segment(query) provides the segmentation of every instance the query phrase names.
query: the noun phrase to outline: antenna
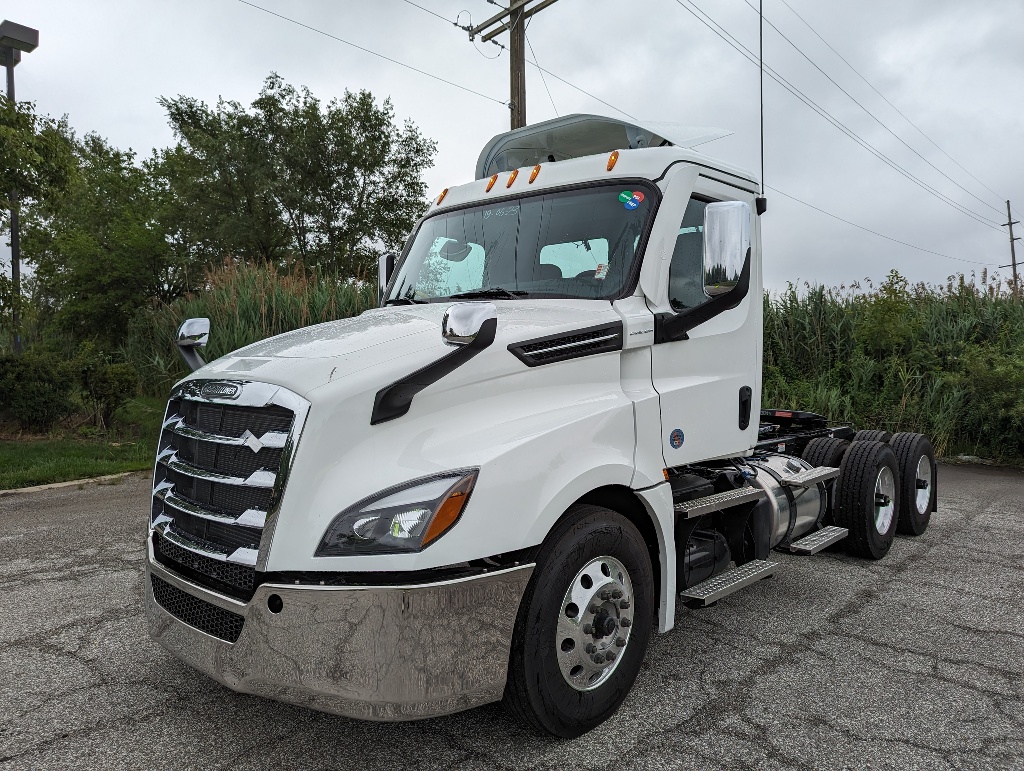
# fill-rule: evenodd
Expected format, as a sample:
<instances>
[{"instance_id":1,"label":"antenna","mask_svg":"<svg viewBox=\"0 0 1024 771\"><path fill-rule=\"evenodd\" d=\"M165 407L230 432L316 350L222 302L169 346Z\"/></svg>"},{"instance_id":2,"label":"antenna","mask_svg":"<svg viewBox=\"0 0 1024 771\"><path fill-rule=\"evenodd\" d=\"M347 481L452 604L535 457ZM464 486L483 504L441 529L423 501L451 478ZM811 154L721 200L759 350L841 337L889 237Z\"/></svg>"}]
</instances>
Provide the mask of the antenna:
<instances>
[{"instance_id":1,"label":"antenna","mask_svg":"<svg viewBox=\"0 0 1024 771\"><path fill-rule=\"evenodd\" d=\"M760 163L761 167L760 180L760 195L755 199L756 210L759 215L763 214L767 207L767 201L765 195L764 166L764 74L763 51L763 0L759 0L759 53L758 60L760 76Z\"/></svg>"}]
</instances>

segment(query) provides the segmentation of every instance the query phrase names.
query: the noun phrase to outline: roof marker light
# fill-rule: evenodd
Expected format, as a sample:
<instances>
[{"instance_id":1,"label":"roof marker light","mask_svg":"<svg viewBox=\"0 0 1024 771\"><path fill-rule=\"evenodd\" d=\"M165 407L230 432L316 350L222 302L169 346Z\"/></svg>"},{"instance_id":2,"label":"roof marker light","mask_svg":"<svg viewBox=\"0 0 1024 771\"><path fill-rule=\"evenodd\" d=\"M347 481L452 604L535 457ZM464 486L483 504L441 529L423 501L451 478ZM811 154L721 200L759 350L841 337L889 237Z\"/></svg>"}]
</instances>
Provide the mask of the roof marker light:
<instances>
[{"instance_id":1,"label":"roof marker light","mask_svg":"<svg viewBox=\"0 0 1024 771\"><path fill-rule=\"evenodd\" d=\"M538 175L541 169L541 165L537 164L533 169L530 176L529 180L528 180L531 185L534 182Z\"/></svg>"},{"instance_id":2,"label":"roof marker light","mask_svg":"<svg viewBox=\"0 0 1024 771\"><path fill-rule=\"evenodd\" d=\"M610 155L607 164L606 169L608 172L612 171L617 162L619 155L619 150L614 150Z\"/></svg>"},{"instance_id":3,"label":"roof marker light","mask_svg":"<svg viewBox=\"0 0 1024 771\"><path fill-rule=\"evenodd\" d=\"M490 192L490 191L496 182L498 178L498 174L494 174L489 180L485 192Z\"/></svg>"},{"instance_id":4,"label":"roof marker light","mask_svg":"<svg viewBox=\"0 0 1024 771\"><path fill-rule=\"evenodd\" d=\"M514 169L511 173L507 182L506 188L510 188L518 175L518 169Z\"/></svg>"},{"instance_id":5,"label":"roof marker light","mask_svg":"<svg viewBox=\"0 0 1024 771\"><path fill-rule=\"evenodd\" d=\"M445 188L441 193L437 199L436 204L436 205L440 205L446 196L448 192L448 188Z\"/></svg>"}]
</instances>

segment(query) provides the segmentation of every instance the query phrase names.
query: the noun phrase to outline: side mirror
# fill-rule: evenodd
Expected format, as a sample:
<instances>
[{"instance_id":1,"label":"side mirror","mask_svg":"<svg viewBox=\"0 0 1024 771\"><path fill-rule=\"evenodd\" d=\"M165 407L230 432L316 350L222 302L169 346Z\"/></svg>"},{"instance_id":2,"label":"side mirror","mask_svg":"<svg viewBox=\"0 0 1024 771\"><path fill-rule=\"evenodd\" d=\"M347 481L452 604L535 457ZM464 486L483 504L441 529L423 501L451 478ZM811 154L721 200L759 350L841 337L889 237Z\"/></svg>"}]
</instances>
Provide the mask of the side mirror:
<instances>
[{"instance_id":1,"label":"side mirror","mask_svg":"<svg viewBox=\"0 0 1024 771\"><path fill-rule=\"evenodd\" d=\"M709 203L705 208L704 223L704 291L710 297L714 298L732 290L739 282L750 243L751 211L748 203L735 201Z\"/></svg>"},{"instance_id":2,"label":"side mirror","mask_svg":"<svg viewBox=\"0 0 1024 771\"><path fill-rule=\"evenodd\" d=\"M192 318L186 320L179 328L177 336L177 348L193 372L206 364L198 352L198 348L205 347L209 339L210 323L209 318Z\"/></svg>"},{"instance_id":3,"label":"side mirror","mask_svg":"<svg viewBox=\"0 0 1024 771\"><path fill-rule=\"evenodd\" d=\"M469 345L476 341L486 322L493 320L496 328L497 313L495 304L488 302L468 302L452 304L444 314L442 321L442 336L446 343L454 345Z\"/></svg>"},{"instance_id":4,"label":"side mirror","mask_svg":"<svg viewBox=\"0 0 1024 771\"><path fill-rule=\"evenodd\" d=\"M393 251L389 251L381 254L378 258L378 305L382 304L384 300L384 295L390 279L394 271L395 265L398 257L398 253Z\"/></svg>"}]
</instances>

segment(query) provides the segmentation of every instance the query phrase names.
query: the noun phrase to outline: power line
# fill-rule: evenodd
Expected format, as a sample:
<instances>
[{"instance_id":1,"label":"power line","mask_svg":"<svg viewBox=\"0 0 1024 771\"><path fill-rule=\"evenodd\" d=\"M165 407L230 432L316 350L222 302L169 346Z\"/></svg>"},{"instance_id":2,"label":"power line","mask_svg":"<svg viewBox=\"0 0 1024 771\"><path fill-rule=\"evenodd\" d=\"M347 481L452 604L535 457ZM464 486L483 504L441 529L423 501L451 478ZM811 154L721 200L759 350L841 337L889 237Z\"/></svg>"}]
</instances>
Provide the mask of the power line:
<instances>
[{"instance_id":1,"label":"power line","mask_svg":"<svg viewBox=\"0 0 1024 771\"><path fill-rule=\"evenodd\" d=\"M994 191L957 161L897 107L869 81L807 21L785 0L780 1L827 47L898 114L930 143L976 182L998 198L1002 199L1002 196Z\"/></svg>"},{"instance_id":2,"label":"power line","mask_svg":"<svg viewBox=\"0 0 1024 771\"><path fill-rule=\"evenodd\" d=\"M918 178L876 148L850 129L808 97L771 67L765 64L765 70L769 76L818 114L877 158L893 169L957 211L994 230L1000 230L995 223L971 211ZM714 32L754 65L758 67L758 61L755 55L719 24L698 7L691 7L680 0L674 0L677 4Z\"/></svg>"},{"instance_id":3,"label":"power line","mask_svg":"<svg viewBox=\"0 0 1024 771\"><path fill-rule=\"evenodd\" d=\"M540 70L541 79L546 91L557 118L559 114L546 80L543 69ZM539 68L539 62L527 33L525 37L527 44L533 57L533 64Z\"/></svg>"},{"instance_id":4,"label":"power line","mask_svg":"<svg viewBox=\"0 0 1024 771\"><path fill-rule=\"evenodd\" d=\"M454 22L440 14L415 2L412 0L403 0L403 2L420 9L442 20L452 24L458 27L458 21Z\"/></svg>"},{"instance_id":5,"label":"power line","mask_svg":"<svg viewBox=\"0 0 1024 771\"><path fill-rule=\"evenodd\" d=\"M236 0L240 3L324 36L420 74L496 103L503 106L507 106L506 102L490 96L413 66L387 56L297 20L255 4L246 0Z\"/></svg>"},{"instance_id":6,"label":"power line","mask_svg":"<svg viewBox=\"0 0 1024 771\"><path fill-rule=\"evenodd\" d=\"M1001 214L1000 210L977 196L940 169L897 134L870 110L854 97L826 72L808 55L767 18L761 18L795 50L835 86L890 134L932 168L961 190L982 204ZM760 11L748 0L744 0L747 6L760 15Z\"/></svg>"},{"instance_id":7,"label":"power line","mask_svg":"<svg viewBox=\"0 0 1024 771\"><path fill-rule=\"evenodd\" d=\"M863 226L834 214L784 192L772 186L766 186L774 192L839 221L892 242L924 252L949 259L963 262L985 266L995 265L995 263L986 263L953 256L941 253L900 240Z\"/></svg>"}]
</instances>

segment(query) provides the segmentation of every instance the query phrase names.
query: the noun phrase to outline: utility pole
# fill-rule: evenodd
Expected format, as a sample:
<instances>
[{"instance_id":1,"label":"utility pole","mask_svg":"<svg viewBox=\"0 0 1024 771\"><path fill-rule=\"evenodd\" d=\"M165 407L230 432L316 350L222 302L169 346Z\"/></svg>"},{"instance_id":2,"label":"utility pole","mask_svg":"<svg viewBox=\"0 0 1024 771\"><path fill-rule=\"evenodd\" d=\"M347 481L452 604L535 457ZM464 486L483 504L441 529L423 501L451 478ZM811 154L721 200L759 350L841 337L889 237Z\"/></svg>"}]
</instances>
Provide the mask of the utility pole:
<instances>
[{"instance_id":1,"label":"utility pole","mask_svg":"<svg viewBox=\"0 0 1024 771\"><path fill-rule=\"evenodd\" d=\"M15 103L15 87L14 68L21 60L22 52L32 52L38 45L38 31L28 27L5 20L0 25L0 60L6 68L6 96L13 107ZM20 274L20 243L18 190L10 192L11 207L12 301L13 349L16 354L22 353L22 343L20 331L20 303L21 297Z\"/></svg>"},{"instance_id":2,"label":"utility pole","mask_svg":"<svg viewBox=\"0 0 1024 771\"><path fill-rule=\"evenodd\" d=\"M1014 241L1021 239L1013 236L1013 225L1019 224L1019 221L1013 221L1012 218L1010 201L1006 200L1007 210L1007 215L1008 221L1004 226L1008 227L1009 232L1011 255L1011 262L1010 266L1000 266L1003 267L1012 267L1012 292L1015 299L1017 299L1019 295L1018 275Z\"/></svg>"},{"instance_id":3,"label":"utility pole","mask_svg":"<svg viewBox=\"0 0 1024 771\"><path fill-rule=\"evenodd\" d=\"M468 29L470 40L474 40L479 34L482 42L487 42L507 30L510 34L510 97L511 129L521 128L526 125L526 75L525 71L526 21L535 14L554 4L558 0L541 0L531 7L527 7L535 0L511 0L509 7L478 25Z\"/></svg>"}]
</instances>

